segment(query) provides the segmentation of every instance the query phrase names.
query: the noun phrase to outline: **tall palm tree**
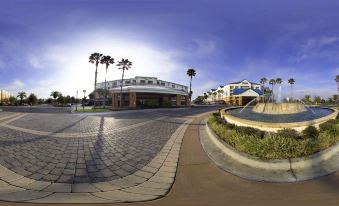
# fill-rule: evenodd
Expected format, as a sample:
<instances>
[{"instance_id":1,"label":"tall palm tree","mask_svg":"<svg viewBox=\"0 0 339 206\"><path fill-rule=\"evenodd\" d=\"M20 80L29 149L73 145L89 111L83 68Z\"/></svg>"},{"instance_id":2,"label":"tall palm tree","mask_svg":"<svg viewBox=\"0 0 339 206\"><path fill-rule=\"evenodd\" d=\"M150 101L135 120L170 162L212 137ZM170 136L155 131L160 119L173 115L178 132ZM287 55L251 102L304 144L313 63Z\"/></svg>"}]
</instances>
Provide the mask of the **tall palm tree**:
<instances>
[{"instance_id":1,"label":"tall palm tree","mask_svg":"<svg viewBox=\"0 0 339 206\"><path fill-rule=\"evenodd\" d=\"M20 99L21 105L23 102L23 100L26 96L27 98L26 92L22 91L20 93L19 91L17 97L21 98Z\"/></svg>"},{"instance_id":2,"label":"tall palm tree","mask_svg":"<svg viewBox=\"0 0 339 206\"><path fill-rule=\"evenodd\" d=\"M260 79L260 82L262 86L263 98L263 102L265 102L265 85L267 82L268 81L267 78L264 77Z\"/></svg>"},{"instance_id":3,"label":"tall palm tree","mask_svg":"<svg viewBox=\"0 0 339 206\"><path fill-rule=\"evenodd\" d=\"M224 95L224 90L219 90L217 91L218 93L218 99L219 101L221 96L222 97L223 93ZM222 98L221 98L221 99L222 99Z\"/></svg>"},{"instance_id":4,"label":"tall palm tree","mask_svg":"<svg viewBox=\"0 0 339 206\"><path fill-rule=\"evenodd\" d=\"M113 58L109 56L103 56L101 59L100 63L103 64L107 65L106 66L105 81L104 94L104 98L103 107L105 108L106 101L107 97L106 80L107 72L109 65L116 63L114 62L114 58Z\"/></svg>"},{"instance_id":5,"label":"tall palm tree","mask_svg":"<svg viewBox=\"0 0 339 206\"><path fill-rule=\"evenodd\" d=\"M122 89L123 85L124 75L125 70L127 70L131 68L132 64L132 62L131 62L127 59L122 59L122 60L118 62L117 66L120 67L117 69L121 69L123 70L122 75L121 87L120 94L120 107L122 107Z\"/></svg>"},{"instance_id":6,"label":"tall palm tree","mask_svg":"<svg viewBox=\"0 0 339 206\"><path fill-rule=\"evenodd\" d=\"M89 58L89 62L95 64L96 68L95 73L94 91L94 93L96 92L97 76L98 71L97 73L98 66L100 62L103 55L104 54L102 54L95 52L96 53L92 53Z\"/></svg>"},{"instance_id":7,"label":"tall palm tree","mask_svg":"<svg viewBox=\"0 0 339 206\"><path fill-rule=\"evenodd\" d=\"M282 82L283 82L281 78L277 78L276 80L276 84L282 84Z\"/></svg>"},{"instance_id":8,"label":"tall palm tree","mask_svg":"<svg viewBox=\"0 0 339 206\"><path fill-rule=\"evenodd\" d=\"M263 77L262 79L261 77L260 83L262 84L263 90L264 91L265 84L266 84L268 80L266 79L268 78Z\"/></svg>"},{"instance_id":9,"label":"tall palm tree","mask_svg":"<svg viewBox=\"0 0 339 206\"><path fill-rule=\"evenodd\" d=\"M192 89L191 91L192 81L192 77L196 75L196 73L195 69L191 68L187 70L187 74L190 78L190 88L189 97L191 101Z\"/></svg>"},{"instance_id":10,"label":"tall palm tree","mask_svg":"<svg viewBox=\"0 0 339 206\"><path fill-rule=\"evenodd\" d=\"M56 91L52 91L50 95L51 96L54 98L54 102L56 102L56 98L59 97L60 92Z\"/></svg>"},{"instance_id":11,"label":"tall palm tree","mask_svg":"<svg viewBox=\"0 0 339 206\"><path fill-rule=\"evenodd\" d=\"M272 102L274 102L274 94L273 89L274 91L274 85L276 84L276 80L275 79L271 79L269 82L270 85L272 85Z\"/></svg>"},{"instance_id":12,"label":"tall palm tree","mask_svg":"<svg viewBox=\"0 0 339 206\"><path fill-rule=\"evenodd\" d=\"M291 78L288 80L289 85L290 83L291 89L291 100L293 100L293 86L295 83L295 79Z\"/></svg>"},{"instance_id":13,"label":"tall palm tree","mask_svg":"<svg viewBox=\"0 0 339 206\"><path fill-rule=\"evenodd\" d=\"M337 75L335 79L338 85L338 95L337 102L339 106L339 75Z\"/></svg>"}]
</instances>

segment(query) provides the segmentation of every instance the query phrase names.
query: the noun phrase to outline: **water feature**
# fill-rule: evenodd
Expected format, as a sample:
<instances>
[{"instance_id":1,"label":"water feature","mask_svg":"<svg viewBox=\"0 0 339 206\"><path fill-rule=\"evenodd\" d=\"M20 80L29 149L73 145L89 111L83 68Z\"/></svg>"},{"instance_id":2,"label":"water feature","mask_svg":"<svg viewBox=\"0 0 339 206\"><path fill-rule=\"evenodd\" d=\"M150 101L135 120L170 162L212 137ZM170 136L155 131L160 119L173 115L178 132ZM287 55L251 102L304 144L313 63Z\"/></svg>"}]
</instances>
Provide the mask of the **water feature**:
<instances>
[{"instance_id":1,"label":"water feature","mask_svg":"<svg viewBox=\"0 0 339 206\"><path fill-rule=\"evenodd\" d=\"M238 112L240 113L246 108L254 101L257 99L255 98L253 99L248 103L244 106L245 107Z\"/></svg>"},{"instance_id":2,"label":"water feature","mask_svg":"<svg viewBox=\"0 0 339 206\"><path fill-rule=\"evenodd\" d=\"M283 85L279 84L277 98L276 102L279 103L283 102L282 101L282 86Z\"/></svg>"},{"instance_id":3,"label":"water feature","mask_svg":"<svg viewBox=\"0 0 339 206\"><path fill-rule=\"evenodd\" d=\"M314 113L310 111L312 110L308 110L304 112L292 114L281 114L275 115L255 112L249 107L246 108L239 108L228 110L227 112L233 116L244 119L261 122L282 123L286 123L299 122L312 120L324 117L333 113L333 111L329 109L323 108L313 108L316 112ZM239 111L242 110L242 112Z\"/></svg>"},{"instance_id":4,"label":"water feature","mask_svg":"<svg viewBox=\"0 0 339 206\"><path fill-rule=\"evenodd\" d=\"M305 101L300 100L305 106L307 108L314 114L315 114L315 111L304 102Z\"/></svg>"}]
</instances>

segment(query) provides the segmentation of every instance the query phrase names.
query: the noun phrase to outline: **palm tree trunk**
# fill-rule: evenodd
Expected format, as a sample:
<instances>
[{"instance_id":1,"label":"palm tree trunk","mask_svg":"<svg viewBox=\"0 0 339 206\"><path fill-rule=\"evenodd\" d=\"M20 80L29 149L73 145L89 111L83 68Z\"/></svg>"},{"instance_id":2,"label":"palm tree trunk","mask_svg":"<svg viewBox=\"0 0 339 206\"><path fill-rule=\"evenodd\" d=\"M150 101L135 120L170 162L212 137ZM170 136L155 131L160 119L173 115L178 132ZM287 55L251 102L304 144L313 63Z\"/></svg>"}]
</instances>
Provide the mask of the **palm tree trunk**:
<instances>
[{"instance_id":1,"label":"palm tree trunk","mask_svg":"<svg viewBox=\"0 0 339 206\"><path fill-rule=\"evenodd\" d=\"M339 106L339 79L338 81L338 91L337 102L337 106Z\"/></svg>"},{"instance_id":2,"label":"palm tree trunk","mask_svg":"<svg viewBox=\"0 0 339 206\"><path fill-rule=\"evenodd\" d=\"M273 83L272 85L272 103L274 103L274 96L273 87Z\"/></svg>"},{"instance_id":3,"label":"palm tree trunk","mask_svg":"<svg viewBox=\"0 0 339 206\"><path fill-rule=\"evenodd\" d=\"M293 85L291 83L291 100L293 103Z\"/></svg>"},{"instance_id":4,"label":"palm tree trunk","mask_svg":"<svg viewBox=\"0 0 339 206\"><path fill-rule=\"evenodd\" d=\"M123 84L124 74L124 70L125 70L123 67L122 79L121 84L120 97L120 107L122 107L122 90Z\"/></svg>"},{"instance_id":5,"label":"palm tree trunk","mask_svg":"<svg viewBox=\"0 0 339 206\"><path fill-rule=\"evenodd\" d=\"M105 108L106 104L106 94L107 96L106 89L106 83L107 71L108 67L106 64L106 69L105 80L105 84L104 97L103 108Z\"/></svg>"},{"instance_id":6,"label":"palm tree trunk","mask_svg":"<svg viewBox=\"0 0 339 206\"><path fill-rule=\"evenodd\" d=\"M191 88L192 80L192 76L189 77L191 77L190 80L190 91L189 96L191 102Z\"/></svg>"},{"instance_id":7,"label":"palm tree trunk","mask_svg":"<svg viewBox=\"0 0 339 206\"><path fill-rule=\"evenodd\" d=\"M94 108L96 105L96 90L97 76L98 62L96 62L95 78L94 89Z\"/></svg>"}]
</instances>

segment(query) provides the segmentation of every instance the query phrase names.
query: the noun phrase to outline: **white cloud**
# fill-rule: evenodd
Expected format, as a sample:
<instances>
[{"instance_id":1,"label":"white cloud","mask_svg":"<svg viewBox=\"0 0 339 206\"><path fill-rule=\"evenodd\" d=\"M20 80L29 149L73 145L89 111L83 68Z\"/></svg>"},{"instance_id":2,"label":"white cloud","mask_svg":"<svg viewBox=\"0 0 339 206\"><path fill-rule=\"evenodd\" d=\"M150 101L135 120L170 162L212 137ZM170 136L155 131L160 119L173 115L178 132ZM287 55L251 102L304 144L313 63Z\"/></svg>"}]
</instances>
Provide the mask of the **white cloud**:
<instances>
[{"instance_id":1,"label":"white cloud","mask_svg":"<svg viewBox=\"0 0 339 206\"><path fill-rule=\"evenodd\" d=\"M65 94L75 95L76 90L82 91L84 88L90 93L94 87L94 79L95 65L88 62L89 55L94 52L99 52L105 55L109 55L115 58L115 62L119 61L123 58L127 58L132 61L133 65L131 70L125 71L125 78L130 78L136 76L154 76L160 79L177 82L187 85L186 66L180 64L176 62L170 52L165 51L155 47L149 43L143 42L132 41L128 38L116 38L105 36L96 36L97 41L88 41L93 38L90 34L86 38L69 43L50 45L31 53L28 57L30 64L36 68L45 69L48 74L53 74L53 76L33 82L28 86L27 90L35 93L40 97L48 97L52 90L58 90ZM107 76L107 80L121 79L121 72L115 65L111 65L108 70ZM104 81L105 75L104 65L99 65L98 72L98 82ZM44 54L39 56L34 56L34 54Z\"/></svg>"},{"instance_id":2,"label":"white cloud","mask_svg":"<svg viewBox=\"0 0 339 206\"><path fill-rule=\"evenodd\" d=\"M19 91L24 90L25 85L23 81L22 83L22 81L18 79L14 79L10 84L5 86L4 89L10 91L15 91L15 92Z\"/></svg>"}]
</instances>

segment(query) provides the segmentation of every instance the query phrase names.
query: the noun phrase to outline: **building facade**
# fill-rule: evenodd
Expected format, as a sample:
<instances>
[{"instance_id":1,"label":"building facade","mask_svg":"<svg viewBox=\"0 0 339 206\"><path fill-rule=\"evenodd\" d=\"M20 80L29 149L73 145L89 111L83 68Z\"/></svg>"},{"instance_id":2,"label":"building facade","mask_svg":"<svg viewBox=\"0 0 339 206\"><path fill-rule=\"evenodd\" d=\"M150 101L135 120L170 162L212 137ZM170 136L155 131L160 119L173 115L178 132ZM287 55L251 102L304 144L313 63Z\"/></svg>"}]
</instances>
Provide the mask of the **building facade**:
<instances>
[{"instance_id":1,"label":"building facade","mask_svg":"<svg viewBox=\"0 0 339 206\"><path fill-rule=\"evenodd\" d=\"M144 107L160 107L183 106L188 106L190 103L187 86L171 82L160 80L155 77L147 77L137 76L134 78L124 79L122 90L122 106L131 108ZM112 108L118 108L120 104L121 79L119 80L107 81L106 86L109 96L112 100ZM101 82L97 84L97 89L105 89L105 82Z\"/></svg>"},{"instance_id":2,"label":"building facade","mask_svg":"<svg viewBox=\"0 0 339 206\"><path fill-rule=\"evenodd\" d=\"M0 103L3 103L8 102L9 99L11 95L10 92L0 89Z\"/></svg>"},{"instance_id":3,"label":"building facade","mask_svg":"<svg viewBox=\"0 0 339 206\"><path fill-rule=\"evenodd\" d=\"M233 82L226 85L225 86L221 85L216 89L212 89L206 93L206 102L211 103L225 103L231 105L236 105L240 106L245 105L249 102L256 98L259 100L260 98L263 94L262 89L262 85L248 81L248 80L244 79L244 80L237 82Z\"/></svg>"}]
</instances>

